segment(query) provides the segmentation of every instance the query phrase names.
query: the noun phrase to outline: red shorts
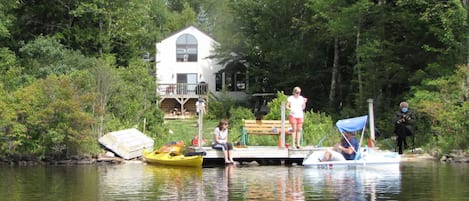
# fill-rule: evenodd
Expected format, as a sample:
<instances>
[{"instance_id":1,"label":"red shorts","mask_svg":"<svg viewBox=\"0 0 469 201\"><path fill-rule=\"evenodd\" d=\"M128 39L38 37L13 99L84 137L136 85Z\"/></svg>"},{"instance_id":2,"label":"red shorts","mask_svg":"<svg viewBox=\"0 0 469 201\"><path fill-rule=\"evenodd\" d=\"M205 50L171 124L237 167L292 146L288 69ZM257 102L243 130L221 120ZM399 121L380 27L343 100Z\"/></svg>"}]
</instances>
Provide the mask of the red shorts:
<instances>
[{"instance_id":1,"label":"red shorts","mask_svg":"<svg viewBox=\"0 0 469 201\"><path fill-rule=\"evenodd\" d=\"M289 122L292 124L302 124L304 119L302 118L296 118L292 116L289 116Z\"/></svg>"}]
</instances>

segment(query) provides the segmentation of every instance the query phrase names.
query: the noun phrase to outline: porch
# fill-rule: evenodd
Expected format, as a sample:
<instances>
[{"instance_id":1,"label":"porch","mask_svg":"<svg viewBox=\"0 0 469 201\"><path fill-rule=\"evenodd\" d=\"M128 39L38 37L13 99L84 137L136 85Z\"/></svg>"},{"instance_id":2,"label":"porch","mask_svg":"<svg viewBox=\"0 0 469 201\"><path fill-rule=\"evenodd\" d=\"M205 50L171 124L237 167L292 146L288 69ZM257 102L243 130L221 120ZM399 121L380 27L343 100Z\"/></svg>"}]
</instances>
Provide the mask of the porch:
<instances>
[{"instance_id":1,"label":"porch","mask_svg":"<svg viewBox=\"0 0 469 201\"><path fill-rule=\"evenodd\" d=\"M202 82L197 84L180 83L164 84L158 84L157 93L160 98L158 102L160 108L165 114L165 119L180 119L191 118L196 115L196 104L199 98L203 98L206 105L208 101L208 84Z\"/></svg>"}]
</instances>

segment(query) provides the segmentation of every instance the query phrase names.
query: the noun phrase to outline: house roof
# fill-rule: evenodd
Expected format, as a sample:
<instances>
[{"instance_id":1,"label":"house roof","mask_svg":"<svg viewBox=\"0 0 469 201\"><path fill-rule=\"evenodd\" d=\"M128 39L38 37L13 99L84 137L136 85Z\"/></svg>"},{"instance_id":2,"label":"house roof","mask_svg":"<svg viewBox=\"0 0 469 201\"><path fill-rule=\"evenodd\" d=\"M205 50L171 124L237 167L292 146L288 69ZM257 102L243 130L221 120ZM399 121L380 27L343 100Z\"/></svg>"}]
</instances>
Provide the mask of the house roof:
<instances>
[{"instance_id":1,"label":"house roof","mask_svg":"<svg viewBox=\"0 0 469 201\"><path fill-rule=\"evenodd\" d=\"M161 42L173 36L178 34L179 33L191 28L195 29L200 32L202 33L217 43L219 42L215 40L211 35L204 31L200 29L193 25L188 25L190 26L186 26L186 27L174 32L170 34L165 38L159 41L160 42Z\"/></svg>"}]
</instances>

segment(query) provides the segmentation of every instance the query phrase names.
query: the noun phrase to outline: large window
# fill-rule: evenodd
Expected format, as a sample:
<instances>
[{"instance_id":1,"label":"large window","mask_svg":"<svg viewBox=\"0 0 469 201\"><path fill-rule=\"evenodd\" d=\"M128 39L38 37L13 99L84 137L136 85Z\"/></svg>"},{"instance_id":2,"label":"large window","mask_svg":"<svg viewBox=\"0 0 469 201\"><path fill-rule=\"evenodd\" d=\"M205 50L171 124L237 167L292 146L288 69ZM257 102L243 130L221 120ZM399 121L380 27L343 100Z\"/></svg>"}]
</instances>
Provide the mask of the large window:
<instances>
[{"instance_id":1,"label":"large window","mask_svg":"<svg viewBox=\"0 0 469 201\"><path fill-rule=\"evenodd\" d=\"M197 81L197 74L195 73L191 73L187 74L177 74L177 94L192 94L196 93Z\"/></svg>"},{"instance_id":2,"label":"large window","mask_svg":"<svg viewBox=\"0 0 469 201\"><path fill-rule=\"evenodd\" d=\"M197 62L197 40L193 35L187 34L183 34L177 39L176 44L176 56L177 62Z\"/></svg>"},{"instance_id":3,"label":"large window","mask_svg":"<svg viewBox=\"0 0 469 201\"><path fill-rule=\"evenodd\" d=\"M230 72L226 71L224 73L222 72L216 74L216 91L222 91L224 87L227 91L245 91L246 89L246 74L243 72L238 71L234 72ZM224 76L224 85L223 82L223 74Z\"/></svg>"}]
</instances>

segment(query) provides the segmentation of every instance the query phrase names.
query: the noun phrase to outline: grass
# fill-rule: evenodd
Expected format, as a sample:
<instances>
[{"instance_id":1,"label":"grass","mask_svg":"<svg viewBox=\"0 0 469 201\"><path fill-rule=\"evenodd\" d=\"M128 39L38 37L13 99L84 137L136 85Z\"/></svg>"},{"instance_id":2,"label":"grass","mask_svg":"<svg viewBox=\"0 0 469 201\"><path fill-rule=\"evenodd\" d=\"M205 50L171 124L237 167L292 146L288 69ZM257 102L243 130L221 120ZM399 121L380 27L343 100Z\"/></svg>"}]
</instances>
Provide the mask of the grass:
<instances>
[{"instance_id":1,"label":"grass","mask_svg":"<svg viewBox=\"0 0 469 201\"><path fill-rule=\"evenodd\" d=\"M193 118L189 119L166 120L165 123L167 128L169 128L170 132L160 137L160 139L156 139L155 148L159 147L172 141L183 141L187 145L191 145L191 142L194 136L198 135L197 119ZM278 136L270 135L272 136L261 136L251 135L249 138L249 145L254 146L258 145L267 146L278 146ZM203 119L203 137L205 140L205 146L208 146L212 142L214 129L218 124L220 120L215 120ZM229 128L229 141L234 143L239 140L240 133L240 127L235 125ZM287 136L286 141L287 143L291 143L291 138Z\"/></svg>"},{"instance_id":2,"label":"grass","mask_svg":"<svg viewBox=\"0 0 469 201\"><path fill-rule=\"evenodd\" d=\"M198 133L197 119L193 118L194 119L172 120L166 120L165 123L170 130L166 137L165 135L158 144L162 145L168 142L173 141L184 141L186 145L190 145L192 140ZM202 125L203 123L203 137L207 143L211 142L213 138L213 129L218 125L218 120L212 120L204 119Z\"/></svg>"}]
</instances>

